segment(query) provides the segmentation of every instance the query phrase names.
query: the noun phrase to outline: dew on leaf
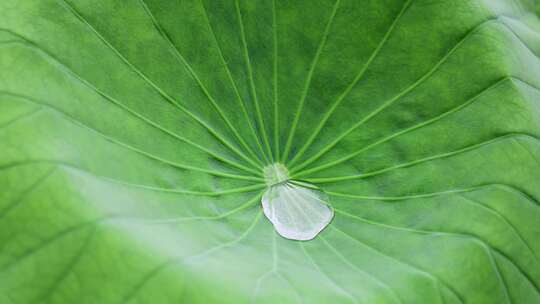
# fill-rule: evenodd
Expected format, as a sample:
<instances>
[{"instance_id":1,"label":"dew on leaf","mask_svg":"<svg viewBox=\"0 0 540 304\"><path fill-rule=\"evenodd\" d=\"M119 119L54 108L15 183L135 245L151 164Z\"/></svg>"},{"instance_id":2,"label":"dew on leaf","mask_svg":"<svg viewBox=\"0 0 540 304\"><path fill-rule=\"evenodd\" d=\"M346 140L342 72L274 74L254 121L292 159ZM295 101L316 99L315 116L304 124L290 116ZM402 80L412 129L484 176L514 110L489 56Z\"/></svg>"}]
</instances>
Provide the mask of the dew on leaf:
<instances>
[{"instance_id":1,"label":"dew on leaf","mask_svg":"<svg viewBox=\"0 0 540 304\"><path fill-rule=\"evenodd\" d=\"M265 176L268 187L262 198L262 203L264 214L270 221L278 233L285 238L295 240L310 240L316 237L330 222L335 214L328 204L328 197L314 186L309 184L289 180L287 169L282 164L274 164L265 168Z\"/></svg>"}]
</instances>

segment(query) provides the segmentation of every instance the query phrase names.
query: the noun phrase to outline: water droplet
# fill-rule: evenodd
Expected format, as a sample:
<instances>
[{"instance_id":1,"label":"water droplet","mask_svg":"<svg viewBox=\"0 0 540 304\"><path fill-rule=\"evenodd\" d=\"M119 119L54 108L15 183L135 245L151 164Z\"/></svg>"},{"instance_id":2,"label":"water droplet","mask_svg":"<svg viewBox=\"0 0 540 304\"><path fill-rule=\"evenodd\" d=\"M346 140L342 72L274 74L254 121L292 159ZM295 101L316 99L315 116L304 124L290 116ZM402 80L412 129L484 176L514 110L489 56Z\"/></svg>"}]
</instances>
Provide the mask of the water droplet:
<instances>
[{"instance_id":1,"label":"water droplet","mask_svg":"<svg viewBox=\"0 0 540 304\"><path fill-rule=\"evenodd\" d=\"M298 240L310 240L317 236L331 221L334 215L333 211L328 204L328 197L314 186L309 184L289 180L288 173L285 167L280 164L274 164L265 168L265 175L268 187L262 198L262 203L264 214L272 223L277 232L282 236L289 239Z\"/></svg>"}]
</instances>

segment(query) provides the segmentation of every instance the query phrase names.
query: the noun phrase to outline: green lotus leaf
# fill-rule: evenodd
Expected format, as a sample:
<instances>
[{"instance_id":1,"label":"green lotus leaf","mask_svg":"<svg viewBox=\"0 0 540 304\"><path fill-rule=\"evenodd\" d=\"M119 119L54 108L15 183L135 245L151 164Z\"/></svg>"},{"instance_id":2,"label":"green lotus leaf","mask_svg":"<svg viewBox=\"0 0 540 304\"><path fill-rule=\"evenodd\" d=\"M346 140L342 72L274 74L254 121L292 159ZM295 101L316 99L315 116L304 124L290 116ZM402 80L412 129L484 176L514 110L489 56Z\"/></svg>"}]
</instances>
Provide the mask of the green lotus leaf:
<instances>
[{"instance_id":1,"label":"green lotus leaf","mask_svg":"<svg viewBox=\"0 0 540 304\"><path fill-rule=\"evenodd\" d=\"M540 5L534 0L222 0L0 0L0 304L322 303L540 304Z\"/></svg>"}]
</instances>

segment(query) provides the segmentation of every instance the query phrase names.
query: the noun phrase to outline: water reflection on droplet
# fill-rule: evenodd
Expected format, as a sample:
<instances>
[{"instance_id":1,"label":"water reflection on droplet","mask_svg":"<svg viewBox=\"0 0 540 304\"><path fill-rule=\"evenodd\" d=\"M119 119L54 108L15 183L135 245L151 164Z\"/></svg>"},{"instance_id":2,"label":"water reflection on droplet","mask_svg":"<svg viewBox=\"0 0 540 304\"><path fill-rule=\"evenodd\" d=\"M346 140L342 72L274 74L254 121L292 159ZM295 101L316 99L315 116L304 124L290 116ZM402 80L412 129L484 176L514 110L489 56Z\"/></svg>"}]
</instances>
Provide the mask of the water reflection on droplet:
<instances>
[{"instance_id":1,"label":"water reflection on droplet","mask_svg":"<svg viewBox=\"0 0 540 304\"><path fill-rule=\"evenodd\" d=\"M312 185L298 182L288 181L271 186L267 189L262 198L262 204L264 213L271 222L278 233L285 238L296 240L310 240L317 236L330 222L335 214L332 209L328 204L328 198L322 191L318 190Z\"/></svg>"}]
</instances>

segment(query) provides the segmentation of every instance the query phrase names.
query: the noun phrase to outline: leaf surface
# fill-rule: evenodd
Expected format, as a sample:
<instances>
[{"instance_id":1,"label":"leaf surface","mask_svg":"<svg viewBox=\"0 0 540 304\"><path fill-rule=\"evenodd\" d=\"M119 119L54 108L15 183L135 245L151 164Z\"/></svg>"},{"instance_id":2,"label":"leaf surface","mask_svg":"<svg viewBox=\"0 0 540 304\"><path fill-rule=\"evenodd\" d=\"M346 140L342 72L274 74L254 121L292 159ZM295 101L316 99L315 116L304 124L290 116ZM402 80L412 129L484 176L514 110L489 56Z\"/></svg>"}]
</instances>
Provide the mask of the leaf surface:
<instances>
[{"instance_id":1,"label":"leaf surface","mask_svg":"<svg viewBox=\"0 0 540 304\"><path fill-rule=\"evenodd\" d=\"M522 0L373 0L261 1L161 0L9 0L0 4L0 303L370 303L520 303L540 303L540 27L537 2ZM284 164L294 185L310 183L325 193L334 215L331 224L312 240L300 242L282 238L263 214L261 199L268 188L264 169L275 162ZM317 210L303 191L305 207L297 210Z\"/></svg>"}]
</instances>

